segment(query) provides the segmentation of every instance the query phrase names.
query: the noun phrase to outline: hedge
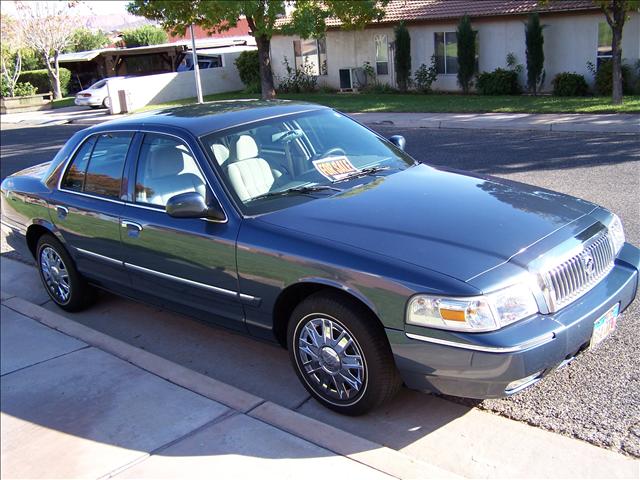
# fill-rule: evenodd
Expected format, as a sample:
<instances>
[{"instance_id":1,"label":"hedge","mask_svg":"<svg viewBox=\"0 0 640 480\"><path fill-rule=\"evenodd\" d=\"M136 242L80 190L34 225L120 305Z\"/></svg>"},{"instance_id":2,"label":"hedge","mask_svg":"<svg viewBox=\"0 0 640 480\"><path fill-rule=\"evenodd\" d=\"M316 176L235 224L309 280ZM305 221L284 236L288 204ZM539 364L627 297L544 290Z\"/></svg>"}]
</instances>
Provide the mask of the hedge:
<instances>
[{"instance_id":1,"label":"hedge","mask_svg":"<svg viewBox=\"0 0 640 480\"><path fill-rule=\"evenodd\" d=\"M19 82L27 82L34 86L39 94L47 93L53 91L46 68L41 70L23 71L19 77ZM71 72L65 68L59 68L60 76L60 86L62 95L65 96L68 94L69 85L71 78Z\"/></svg>"},{"instance_id":2,"label":"hedge","mask_svg":"<svg viewBox=\"0 0 640 480\"><path fill-rule=\"evenodd\" d=\"M518 81L518 73L513 70L507 70L498 68L491 72L484 72L478 75L476 85L479 93L483 95L514 95L520 93L520 87Z\"/></svg>"}]
</instances>

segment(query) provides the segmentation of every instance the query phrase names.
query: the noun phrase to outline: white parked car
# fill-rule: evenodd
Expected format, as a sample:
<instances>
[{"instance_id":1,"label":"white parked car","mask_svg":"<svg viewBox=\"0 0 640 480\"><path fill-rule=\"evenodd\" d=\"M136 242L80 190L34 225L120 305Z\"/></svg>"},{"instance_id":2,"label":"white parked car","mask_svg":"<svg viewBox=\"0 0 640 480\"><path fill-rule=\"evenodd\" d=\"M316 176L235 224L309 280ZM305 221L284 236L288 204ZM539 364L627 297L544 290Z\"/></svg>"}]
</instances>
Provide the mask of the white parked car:
<instances>
[{"instance_id":1,"label":"white parked car","mask_svg":"<svg viewBox=\"0 0 640 480\"><path fill-rule=\"evenodd\" d=\"M126 78L122 76L118 77L110 77L99 81L95 83L88 88L77 93L75 99L74 104L81 106L88 106L92 108L109 108L110 99L109 99L107 87L107 80Z\"/></svg>"}]
</instances>

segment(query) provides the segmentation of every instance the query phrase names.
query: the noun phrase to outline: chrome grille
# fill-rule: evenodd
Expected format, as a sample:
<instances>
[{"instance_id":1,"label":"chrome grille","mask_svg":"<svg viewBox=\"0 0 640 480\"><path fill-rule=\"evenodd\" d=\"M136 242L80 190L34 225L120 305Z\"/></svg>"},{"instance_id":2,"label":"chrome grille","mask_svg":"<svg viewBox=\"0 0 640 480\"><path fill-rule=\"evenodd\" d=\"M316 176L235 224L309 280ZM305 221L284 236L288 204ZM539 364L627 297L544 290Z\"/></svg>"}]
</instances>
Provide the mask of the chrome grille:
<instances>
[{"instance_id":1,"label":"chrome grille","mask_svg":"<svg viewBox=\"0 0 640 480\"><path fill-rule=\"evenodd\" d=\"M614 261L613 247L607 231L605 230L590 239L585 243L581 252L542 273L542 278L549 294L545 295L548 301L549 311L554 312L576 300L588 291L610 272L613 267Z\"/></svg>"}]
</instances>

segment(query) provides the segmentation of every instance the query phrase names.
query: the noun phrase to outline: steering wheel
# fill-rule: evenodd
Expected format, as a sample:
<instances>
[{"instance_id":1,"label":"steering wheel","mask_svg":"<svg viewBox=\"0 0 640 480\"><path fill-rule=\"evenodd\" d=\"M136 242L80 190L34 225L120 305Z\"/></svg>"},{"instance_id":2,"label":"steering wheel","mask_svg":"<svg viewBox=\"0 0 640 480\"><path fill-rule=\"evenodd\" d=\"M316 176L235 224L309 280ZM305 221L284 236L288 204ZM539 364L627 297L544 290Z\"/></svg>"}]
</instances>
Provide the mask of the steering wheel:
<instances>
[{"instance_id":1,"label":"steering wheel","mask_svg":"<svg viewBox=\"0 0 640 480\"><path fill-rule=\"evenodd\" d=\"M323 153L314 155L314 159L320 159L328 157L332 155L339 155L346 156L346 153L342 148L338 147L332 147L327 150Z\"/></svg>"}]
</instances>

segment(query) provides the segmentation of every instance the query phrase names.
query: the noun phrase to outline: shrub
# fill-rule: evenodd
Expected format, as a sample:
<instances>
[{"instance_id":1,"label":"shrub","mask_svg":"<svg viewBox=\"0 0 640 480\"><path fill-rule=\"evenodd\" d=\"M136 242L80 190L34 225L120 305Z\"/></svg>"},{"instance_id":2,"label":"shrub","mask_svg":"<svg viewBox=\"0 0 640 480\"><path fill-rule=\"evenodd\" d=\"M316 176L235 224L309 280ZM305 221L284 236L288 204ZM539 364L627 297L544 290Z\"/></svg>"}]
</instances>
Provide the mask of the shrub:
<instances>
[{"instance_id":1,"label":"shrub","mask_svg":"<svg viewBox=\"0 0 640 480\"><path fill-rule=\"evenodd\" d=\"M245 91L248 93L261 93L260 63L257 50L253 50L249 51L244 51L235 59L234 63L238 71L241 80L245 86Z\"/></svg>"},{"instance_id":2,"label":"shrub","mask_svg":"<svg viewBox=\"0 0 640 480\"><path fill-rule=\"evenodd\" d=\"M422 92L427 93L431 92L432 83L437 80L437 72L436 57L434 53L431 58L430 64L429 66L422 64L415 73L415 78L414 82L417 89Z\"/></svg>"},{"instance_id":3,"label":"shrub","mask_svg":"<svg viewBox=\"0 0 640 480\"><path fill-rule=\"evenodd\" d=\"M291 67L286 57L284 57L283 64L285 67L287 73L286 77L282 79L278 87L278 90L283 93L305 93L312 92L317 90L317 77L312 73L313 67L306 62L301 69L296 69Z\"/></svg>"},{"instance_id":4,"label":"shrub","mask_svg":"<svg viewBox=\"0 0 640 480\"><path fill-rule=\"evenodd\" d=\"M40 70L24 71L19 75L19 82L29 83L36 88L37 93L47 93L53 90L52 88L47 69ZM59 68L60 80L60 86L62 95L65 96L68 94L69 85L71 78L71 72L65 68Z\"/></svg>"},{"instance_id":5,"label":"shrub","mask_svg":"<svg viewBox=\"0 0 640 480\"><path fill-rule=\"evenodd\" d=\"M37 93L35 87L29 83L23 82L17 82L14 88L14 97L27 96L35 95ZM3 78L0 82L0 96L5 97L9 97L9 90Z\"/></svg>"},{"instance_id":6,"label":"shrub","mask_svg":"<svg viewBox=\"0 0 640 480\"><path fill-rule=\"evenodd\" d=\"M472 28L468 15L464 15L459 22L457 29L457 46L458 68L457 78L460 85L462 87L463 93L467 94L472 84L472 79L476 71L476 52L475 33Z\"/></svg>"},{"instance_id":7,"label":"shrub","mask_svg":"<svg viewBox=\"0 0 640 480\"><path fill-rule=\"evenodd\" d=\"M518 81L518 75L516 71L498 68L491 72L484 72L479 75L476 84L479 93L483 95L512 95L520 93L520 87Z\"/></svg>"},{"instance_id":8,"label":"shrub","mask_svg":"<svg viewBox=\"0 0 640 480\"><path fill-rule=\"evenodd\" d=\"M125 30L122 34L122 44L128 48L161 44L168 41L168 37L166 33L162 28L151 25L144 25L135 29Z\"/></svg>"},{"instance_id":9,"label":"shrub","mask_svg":"<svg viewBox=\"0 0 640 480\"><path fill-rule=\"evenodd\" d=\"M560 96L585 96L588 92L588 86L584 76L573 72L561 72L555 76L552 83L553 85L553 95Z\"/></svg>"},{"instance_id":10,"label":"shrub","mask_svg":"<svg viewBox=\"0 0 640 480\"><path fill-rule=\"evenodd\" d=\"M411 41L409 32L405 24L402 22L394 28L396 50L395 57L396 80L399 88L403 92L407 90L410 83L411 65Z\"/></svg>"},{"instance_id":11,"label":"shrub","mask_svg":"<svg viewBox=\"0 0 640 480\"><path fill-rule=\"evenodd\" d=\"M543 50L544 39L543 32L544 26L540 24L539 13L534 13L529 15L525 28L526 55L527 73L527 81L529 89L536 95L544 82L545 75L544 64L544 48Z\"/></svg>"},{"instance_id":12,"label":"shrub","mask_svg":"<svg viewBox=\"0 0 640 480\"><path fill-rule=\"evenodd\" d=\"M359 89L364 93L381 94L385 94L398 93L398 90L389 84L385 83L376 82Z\"/></svg>"},{"instance_id":13,"label":"shrub","mask_svg":"<svg viewBox=\"0 0 640 480\"><path fill-rule=\"evenodd\" d=\"M612 95L613 83L613 66L611 61L608 60L601 63L595 74L595 88L597 93L604 96ZM628 94L632 93L632 70L627 63L623 63L621 67L622 73L623 93ZM592 64L590 69L594 70Z\"/></svg>"}]
</instances>

